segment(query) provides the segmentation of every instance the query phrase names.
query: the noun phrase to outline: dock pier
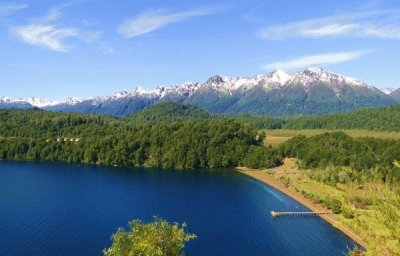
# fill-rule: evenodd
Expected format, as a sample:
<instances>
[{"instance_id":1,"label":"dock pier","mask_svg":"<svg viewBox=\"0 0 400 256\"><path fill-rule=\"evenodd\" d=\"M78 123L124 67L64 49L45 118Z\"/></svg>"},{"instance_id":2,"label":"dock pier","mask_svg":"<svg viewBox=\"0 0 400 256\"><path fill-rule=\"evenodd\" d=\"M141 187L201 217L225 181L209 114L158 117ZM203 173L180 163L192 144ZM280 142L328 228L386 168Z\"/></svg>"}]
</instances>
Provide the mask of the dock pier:
<instances>
[{"instance_id":1,"label":"dock pier","mask_svg":"<svg viewBox=\"0 0 400 256\"><path fill-rule=\"evenodd\" d=\"M271 214L273 218L275 218L283 216L303 216L314 215L329 214L333 214L330 212L281 212L271 211Z\"/></svg>"}]
</instances>

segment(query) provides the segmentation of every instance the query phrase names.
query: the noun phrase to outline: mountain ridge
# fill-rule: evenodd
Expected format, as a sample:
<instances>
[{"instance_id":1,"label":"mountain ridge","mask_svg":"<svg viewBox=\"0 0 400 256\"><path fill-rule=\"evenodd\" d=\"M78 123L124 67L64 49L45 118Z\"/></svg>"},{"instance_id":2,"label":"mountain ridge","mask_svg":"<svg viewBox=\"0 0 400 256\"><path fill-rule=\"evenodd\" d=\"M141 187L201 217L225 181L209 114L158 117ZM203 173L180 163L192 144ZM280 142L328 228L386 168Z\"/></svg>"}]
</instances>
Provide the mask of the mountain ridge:
<instances>
[{"instance_id":1,"label":"mountain ridge","mask_svg":"<svg viewBox=\"0 0 400 256\"><path fill-rule=\"evenodd\" d=\"M388 94L377 88L356 79L344 76L319 68L307 68L302 71L292 73L281 70L276 70L268 74L263 74L252 77L229 77L217 75L211 77L204 83L187 82L179 85L159 86L151 90L147 90L140 87L135 88L132 92L122 91L116 93L112 96L98 97L87 99L71 98L61 101L51 101L34 98L16 100L6 97L0 97L0 108L7 108L7 106L26 108L32 106L55 111L94 113L102 113L117 116L124 116L138 111L151 105L162 102L172 102L192 104L214 113L236 114L238 113L278 115L321 114L336 112L344 112L365 107L376 107L394 104L395 100Z\"/></svg>"},{"instance_id":2,"label":"mountain ridge","mask_svg":"<svg viewBox=\"0 0 400 256\"><path fill-rule=\"evenodd\" d=\"M400 101L400 88L396 90L394 90L388 95L398 101Z\"/></svg>"}]
</instances>

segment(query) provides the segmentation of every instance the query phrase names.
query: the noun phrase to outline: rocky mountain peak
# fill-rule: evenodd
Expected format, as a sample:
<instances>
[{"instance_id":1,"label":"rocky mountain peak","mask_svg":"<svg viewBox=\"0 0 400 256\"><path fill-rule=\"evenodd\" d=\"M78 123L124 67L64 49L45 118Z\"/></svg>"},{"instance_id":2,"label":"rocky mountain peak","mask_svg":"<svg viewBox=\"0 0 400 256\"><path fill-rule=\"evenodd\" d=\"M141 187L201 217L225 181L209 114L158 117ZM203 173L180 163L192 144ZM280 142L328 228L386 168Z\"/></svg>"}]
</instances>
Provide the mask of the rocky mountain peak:
<instances>
[{"instance_id":1,"label":"rocky mountain peak","mask_svg":"<svg viewBox=\"0 0 400 256\"><path fill-rule=\"evenodd\" d=\"M321 68L307 68L296 73L292 73L281 70L276 70L270 73L247 77L229 77L216 75L211 77L204 83L197 83L189 82L168 86L159 86L151 90L138 87L131 92L122 91L110 96L96 97L84 100L73 98L61 101L50 101L32 97L33 98L15 100L8 97L0 97L0 107L5 108L17 107L28 108L33 106L49 110L113 114L120 115L132 113L151 104L166 101L174 101L194 104L214 112L268 114L274 115L289 114L321 113L339 111L347 111L358 107L381 106L394 103L399 100L400 90L389 94L389 90L385 93L356 79L339 75ZM312 106L298 107L308 101L303 98L308 97L309 93L313 94L313 101L321 101L319 107ZM337 102L339 98L341 103L328 108L326 106L326 95L320 96L321 92L330 94L331 102ZM345 95L347 102L342 103ZM301 102L293 102L300 98ZM119 108L120 112L116 112Z\"/></svg>"},{"instance_id":2,"label":"rocky mountain peak","mask_svg":"<svg viewBox=\"0 0 400 256\"><path fill-rule=\"evenodd\" d=\"M218 75L215 75L211 77L206 81L206 84L216 85L220 85L220 84L224 83L224 81L222 77Z\"/></svg>"},{"instance_id":3,"label":"rocky mountain peak","mask_svg":"<svg viewBox=\"0 0 400 256\"><path fill-rule=\"evenodd\" d=\"M283 85L287 82L292 79L293 75L294 74L281 70L278 69L267 75L268 79L267 78L268 82L279 83L277 84Z\"/></svg>"}]
</instances>

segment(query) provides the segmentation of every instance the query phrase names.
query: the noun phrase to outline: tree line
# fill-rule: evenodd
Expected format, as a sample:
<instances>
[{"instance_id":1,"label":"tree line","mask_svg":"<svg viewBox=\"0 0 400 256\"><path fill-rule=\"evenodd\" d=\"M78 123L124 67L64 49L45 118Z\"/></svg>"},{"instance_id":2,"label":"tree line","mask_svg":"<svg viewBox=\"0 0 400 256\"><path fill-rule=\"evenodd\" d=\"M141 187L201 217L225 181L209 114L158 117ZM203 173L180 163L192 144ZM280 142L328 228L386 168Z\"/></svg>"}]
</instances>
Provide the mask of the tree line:
<instances>
[{"instance_id":1,"label":"tree line","mask_svg":"<svg viewBox=\"0 0 400 256\"><path fill-rule=\"evenodd\" d=\"M298 158L300 167L314 170L314 178L324 182L333 184L342 183L346 183L346 181L353 181L361 183L368 181L378 181L396 186L400 185L400 141L371 138L353 138L342 132L335 132L331 133L327 133L307 138L304 136L298 136L291 139L286 142L280 147L281 155L288 157L294 157Z\"/></svg>"},{"instance_id":2,"label":"tree line","mask_svg":"<svg viewBox=\"0 0 400 256\"><path fill-rule=\"evenodd\" d=\"M173 168L179 169L194 168L225 168L239 166L245 166L253 168L266 168L276 166L281 163L281 158L276 150L263 146L264 135L251 126L238 123L232 120L223 118L206 121L199 120L174 122L170 123L144 124L129 123L109 117L102 116L68 113L54 113L37 110L22 111L18 110L2 110L0 114L0 159L15 160L44 161L63 161L73 163L81 163L125 166Z\"/></svg>"}]
</instances>

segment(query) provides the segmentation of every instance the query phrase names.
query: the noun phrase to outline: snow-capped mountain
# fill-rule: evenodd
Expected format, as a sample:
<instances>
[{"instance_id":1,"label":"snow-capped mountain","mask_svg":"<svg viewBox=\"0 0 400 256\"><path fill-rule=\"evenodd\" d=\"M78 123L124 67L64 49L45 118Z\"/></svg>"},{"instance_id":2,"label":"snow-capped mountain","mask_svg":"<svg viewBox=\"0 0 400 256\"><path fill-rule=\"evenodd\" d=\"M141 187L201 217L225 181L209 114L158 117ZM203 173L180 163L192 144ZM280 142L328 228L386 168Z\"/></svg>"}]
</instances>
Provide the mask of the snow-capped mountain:
<instances>
[{"instance_id":1,"label":"snow-capped mountain","mask_svg":"<svg viewBox=\"0 0 400 256\"><path fill-rule=\"evenodd\" d=\"M51 101L34 97L31 97L27 99L21 99L16 101L23 101L31 105L40 108L55 105L56 105L60 103L57 101Z\"/></svg>"},{"instance_id":2,"label":"snow-capped mountain","mask_svg":"<svg viewBox=\"0 0 400 256\"><path fill-rule=\"evenodd\" d=\"M43 108L53 106L64 104L70 105L74 105L79 103L82 102L82 99L76 98L75 97L66 99L61 101L52 101L35 97L31 97L26 99L16 99L16 100L9 97L0 97L0 104L13 104L17 105L20 104L25 105L23 104L33 107Z\"/></svg>"},{"instance_id":3,"label":"snow-capped mountain","mask_svg":"<svg viewBox=\"0 0 400 256\"><path fill-rule=\"evenodd\" d=\"M381 88L380 90L387 95L389 95L395 91L397 90L394 88Z\"/></svg>"},{"instance_id":4,"label":"snow-capped mountain","mask_svg":"<svg viewBox=\"0 0 400 256\"><path fill-rule=\"evenodd\" d=\"M398 101L400 101L400 88L396 90L394 90L389 94L389 96Z\"/></svg>"},{"instance_id":5,"label":"snow-capped mountain","mask_svg":"<svg viewBox=\"0 0 400 256\"><path fill-rule=\"evenodd\" d=\"M42 107L49 106L53 104L58 104L55 102L49 101L33 97L25 99L18 99L16 100L9 97L0 97L0 107L3 108L21 108L26 109L24 108L38 107Z\"/></svg>"},{"instance_id":6,"label":"snow-capped mountain","mask_svg":"<svg viewBox=\"0 0 400 256\"><path fill-rule=\"evenodd\" d=\"M395 104L395 100L387 95L389 91L383 91L356 79L339 75L320 68L306 68L305 70L295 73L286 72L281 70L277 70L267 74L258 75L253 77L230 77L215 75L203 83L188 82L180 85L174 85L167 87L159 86L152 90L137 87L132 92L122 91L108 97L97 97L85 100L72 98L62 101L51 101L35 98L31 98L23 100L15 100L5 97L0 98L0 107L4 108L8 106L17 107L20 103L22 108L33 106L49 110L81 112L88 113L101 113L122 116L136 112L153 104L169 101L186 103L190 103L216 113L234 114L239 113L278 115L317 114L348 111L364 107L375 107Z\"/></svg>"}]
</instances>

